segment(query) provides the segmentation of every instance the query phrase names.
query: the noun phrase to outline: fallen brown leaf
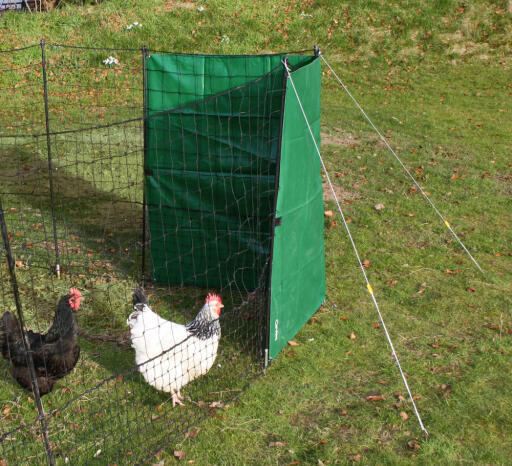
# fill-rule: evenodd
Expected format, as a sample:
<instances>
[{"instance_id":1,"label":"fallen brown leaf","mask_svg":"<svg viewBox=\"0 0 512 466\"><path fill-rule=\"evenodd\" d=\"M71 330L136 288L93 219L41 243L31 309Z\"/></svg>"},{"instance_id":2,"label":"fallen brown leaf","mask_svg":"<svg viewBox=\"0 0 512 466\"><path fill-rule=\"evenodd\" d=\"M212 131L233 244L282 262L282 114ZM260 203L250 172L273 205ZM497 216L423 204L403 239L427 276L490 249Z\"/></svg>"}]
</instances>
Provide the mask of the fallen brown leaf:
<instances>
[{"instance_id":1,"label":"fallen brown leaf","mask_svg":"<svg viewBox=\"0 0 512 466\"><path fill-rule=\"evenodd\" d=\"M212 408L227 408L230 406L220 401L215 401L210 403L209 402L209 407Z\"/></svg>"},{"instance_id":2,"label":"fallen brown leaf","mask_svg":"<svg viewBox=\"0 0 512 466\"><path fill-rule=\"evenodd\" d=\"M368 268L370 265L370 261L368 259L364 259L366 260L363 260L362 264L364 268Z\"/></svg>"},{"instance_id":3,"label":"fallen brown leaf","mask_svg":"<svg viewBox=\"0 0 512 466\"><path fill-rule=\"evenodd\" d=\"M392 281L388 281L387 284L390 285L394 285L398 283L398 280L390 280Z\"/></svg>"},{"instance_id":4,"label":"fallen brown leaf","mask_svg":"<svg viewBox=\"0 0 512 466\"><path fill-rule=\"evenodd\" d=\"M409 417L407 413L403 411L402 410L399 414L401 419L403 420L401 421L406 421Z\"/></svg>"},{"instance_id":5,"label":"fallen brown leaf","mask_svg":"<svg viewBox=\"0 0 512 466\"><path fill-rule=\"evenodd\" d=\"M285 442L277 441L275 442L271 442L269 443L269 447L282 447L286 446L286 444Z\"/></svg>"},{"instance_id":6,"label":"fallen brown leaf","mask_svg":"<svg viewBox=\"0 0 512 466\"><path fill-rule=\"evenodd\" d=\"M290 341L288 341L288 343L289 345L294 347L299 346L299 343L296 342L292 340Z\"/></svg>"},{"instance_id":7,"label":"fallen brown leaf","mask_svg":"<svg viewBox=\"0 0 512 466\"><path fill-rule=\"evenodd\" d=\"M328 210L324 212L324 215L327 217L331 217L333 216L333 212L332 210Z\"/></svg>"},{"instance_id":8,"label":"fallen brown leaf","mask_svg":"<svg viewBox=\"0 0 512 466\"><path fill-rule=\"evenodd\" d=\"M185 435L185 437L192 438L193 438L197 437L200 431L200 429L198 428L188 431Z\"/></svg>"},{"instance_id":9,"label":"fallen brown leaf","mask_svg":"<svg viewBox=\"0 0 512 466\"><path fill-rule=\"evenodd\" d=\"M185 457L185 452L180 450L174 450L173 455L180 460L183 460Z\"/></svg>"},{"instance_id":10,"label":"fallen brown leaf","mask_svg":"<svg viewBox=\"0 0 512 466\"><path fill-rule=\"evenodd\" d=\"M414 439L412 439L408 441L407 445L414 451L415 451L419 450L420 446L416 440Z\"/></svg>"},{"instance_id":11,"label":"fallen brown leaf","mask_svg":"<svg viewBox=\"0 0 512 466\"><path fill-rule=\"evenodd\" d=\"M381 203L377 203L379 204L374 205L374 209L378 211L385 209L385 205Z\"/></svg>"},{"instance_id":12,"label":"fallen brown leaf","mask_svg":"<svg viewBox=\"0 0 512 466\"><path fill-rule=\"evenodd\" d=\"M367 399L365 400L374 402L377 401L382 401L386 400L386 399L385 395L370 395L365 398Z\"/></svg>"},{"instance_id":13,"label":"fallen brown leaf","mask_svg":"<svg viewBox=\"0 0 512 466\"><path fill-rule=\"evenodd\" d=\"M352 332L349 336L349 337L351 340L355 340L356 338L356 336L354 332Z\"/></svg>"},{"instance_id":14,"label":"fallen brown leaf","mask_svg":"<svg viewBox=\"0 0 512 466\"><path fill-rule=\"evenodd\" d=\"M469 292L475 292L476 290L474 287L470 287L466 290Z\"/></svg>"},{"instance_id":15,"label":"fallen brown leaf","mask_svg":"<svg viewBox=\"0 0 512 466\"><path fill-rule=\"evenodd\" d=\"M353 456L349 458L349 461L358 462L360 462L362 458L362 456L358 454L358 455Z\"/></svg>"}]
</instances>

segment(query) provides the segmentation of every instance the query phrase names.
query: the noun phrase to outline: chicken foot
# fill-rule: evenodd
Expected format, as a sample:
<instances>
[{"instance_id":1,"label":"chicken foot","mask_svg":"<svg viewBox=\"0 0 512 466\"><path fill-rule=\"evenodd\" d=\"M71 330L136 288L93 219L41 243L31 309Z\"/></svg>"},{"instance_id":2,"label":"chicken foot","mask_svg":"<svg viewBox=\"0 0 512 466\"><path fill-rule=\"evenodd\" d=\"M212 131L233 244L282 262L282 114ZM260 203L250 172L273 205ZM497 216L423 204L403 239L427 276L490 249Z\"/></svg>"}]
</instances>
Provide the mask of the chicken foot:
<instances>
[{"instance_id":1,"label":"chicken foot","mask_svg":"<svg viewBox=\"0 0 512 466\"><path fill-rule=\"evenodd\" d=\"M171 391L172 405L174 408L176 404L177 404L181 406L184 406L184 403L182 402L183 398L178 390L177 392L173 391Z\"/></svg>"}]
</instances>

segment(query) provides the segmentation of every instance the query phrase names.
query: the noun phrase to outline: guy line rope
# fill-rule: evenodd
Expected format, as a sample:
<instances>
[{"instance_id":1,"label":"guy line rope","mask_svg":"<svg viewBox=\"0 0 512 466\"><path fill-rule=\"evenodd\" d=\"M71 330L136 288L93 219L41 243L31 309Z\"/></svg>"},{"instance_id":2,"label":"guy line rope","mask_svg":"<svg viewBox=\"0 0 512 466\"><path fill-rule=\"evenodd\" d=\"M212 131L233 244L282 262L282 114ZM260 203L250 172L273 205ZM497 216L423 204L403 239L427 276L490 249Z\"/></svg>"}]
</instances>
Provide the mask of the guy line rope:
<instances>
[{"instance_id":1,"label":"guy line rope","mask_svg":"<svg viewBox=\"0 0 512 466\"><path fill-rule=\"evenodd\" d=\"M350 92L347 87L342 81L323 56L321 53L320 57L332 73L334 77L347 93L351 99L378 135L382 141L392 154L406 173L411 179L423 196L443 222L448 229L481 273L484 273L482 269L452 228L450 224L439 211L408 169L407 168L387 141L371 120L364 110Z\"/></svg>"},{"instance_id":2,"label":"guy line rope","mask_svg":"<svg viewBox=\"0 0 512 466\"><path fill-rule=\"evenodd\" d=\"M324 172L345 227L352 246L365 280L367 288L379 316L380 321L384 331L393 356L397 365L404 384L407 391L416 416L418 420L420 427L427 436L428 432L424 426L420 415L417 408L406 378L401 365L385 323L371 285L369 281L356 246L347 223L331 181L327 170L311 128L300 99L291 76L286 59L284 59L283 64L303 115L314 145L317 154L319 158Z\"/></svg>"}]
</instances>

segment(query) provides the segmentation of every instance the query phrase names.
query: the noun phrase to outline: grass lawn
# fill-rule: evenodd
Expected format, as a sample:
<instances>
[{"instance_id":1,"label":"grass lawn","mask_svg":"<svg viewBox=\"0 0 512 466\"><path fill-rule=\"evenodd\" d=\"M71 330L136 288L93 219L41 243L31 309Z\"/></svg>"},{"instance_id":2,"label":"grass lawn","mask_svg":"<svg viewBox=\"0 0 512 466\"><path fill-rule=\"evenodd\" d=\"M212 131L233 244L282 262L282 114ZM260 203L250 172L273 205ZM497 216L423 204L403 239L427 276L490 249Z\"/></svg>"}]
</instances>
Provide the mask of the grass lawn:
<instances>
[{"instance_id":1,"label":"grass lawn","mask_svg":"<svg viewBox=\"0 0 512 466\"><path fill-rule=\"evenodd\" d=\"M328 300L294 339L298 345L285 348L263 377L259 378L228 408L218 410L187 437L166 438L176 443L158 454L150 463L240 464L431 463L507 464L512 454L512 400L506 388L512 383L512 249L511 74L512 4L508 1L462 3L450 0L397 2L379 1L283 1L265 2L219 1L181 2L115 0L78 5L69 2L47 13L0 14L0 49L36 44L43 36L48 42L114 48L141 48L192 53L260 53L304 49L318 43L324 55L483 268L480 274L325 67L322 94L322 151L346 217L366 270L430 437L422 436L333 199L326 199L326 208L334 213L325 219ZM81 341L88 371L69 376L71 392L65 392L66 382L44 400L60 408L80 390L131 367L132 351L113 342ZM144 386L137 374L111 379L104 390L118 397L111 404L131 405L121 411L129 419L141 418L140 431L148 430L148 442L167 435L165 423L157 424L165 397ZM100 302L102 293L87 297L79 323L93 333L118 337L124 329L124 312L134 283L94 283L96 289L107 287L115 302ZM81 108L100 97L110 104L97 121L124 119L141 99L135 88L100 96L81 95L77 75L68 77L68 95L62 97L55 115L74 97ZM34 403L10 379L8 367L1 363L0 401L2 429L34 417ZM2 119L19 128L44 124L30 103L41 98L38 87L17 100L4 92ZM81 400L74 415L109 439L126 420L118 418L108 427L101 420L101 401ZM29 285L50 306L65 287L40 275ZM56 434L63 449L89 434L70 417L65 430ZM93 450L82 452L87 460L107 464L106 451L131 451L130 431L119 443L111 443L95 461ZM218 371L188 389L188 394L197 400L215 390ZM32 146L19 162L1 153L4 178L21 164L38 162ZM16 64L9 54L0 54L1 86L16 95L8 74ZM97 73L83 78L87 82L102 78L107 89L109 75L100 62L112 53L96 53ZM137 56L126 53L120 61L126 74L138 66ZM37 66L39 50L35 47L19 59ZM205 407L188 405L175 419L187 419L191 412ZM16 454L32 454L28 436ZM124 131L115 140L141 144ZM86 171L80 175L91 184L102 182ZM55 116L55 129L74 124ZM96 409L94 419L87 410L87 402ZM75 112L76 121L93 117ZM142 27L125 29L136 20ZM176 415L164 404L168 417ZM63 148L74 140L59 141ZM64 156L59 164L73 163ZM92 284L83 276L84 288ZM165 315L165 301L158 309Z\"/></svg>"}]
</instances>

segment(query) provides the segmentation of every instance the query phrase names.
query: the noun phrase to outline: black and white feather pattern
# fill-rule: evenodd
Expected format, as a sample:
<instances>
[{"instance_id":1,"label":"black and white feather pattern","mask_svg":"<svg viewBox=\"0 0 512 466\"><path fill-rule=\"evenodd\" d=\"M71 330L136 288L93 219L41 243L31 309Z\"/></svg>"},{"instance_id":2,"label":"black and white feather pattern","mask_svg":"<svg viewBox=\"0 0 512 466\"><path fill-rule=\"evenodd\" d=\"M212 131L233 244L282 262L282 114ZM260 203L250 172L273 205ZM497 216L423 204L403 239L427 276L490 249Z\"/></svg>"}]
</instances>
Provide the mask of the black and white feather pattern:
<instances>
[{"instance_id":1,"label":"black and white feather pattern","mask_svg":"<svg viewBox=\"0 0 512 466\"><path fill-rule=\"evenodd\" d=\"M133 296L134 310L127 319L127 323L130 328L132 346L135 350L135 359L140 371L147 383L159 390L178 394L186 384L209 371L216 358L221 333L221 329L218 317L212 310L212 304L206 303L193 321L185 325L179 324L165 320L152 311L142 290L138 289Z\"/></svg>"}]
</instances>

